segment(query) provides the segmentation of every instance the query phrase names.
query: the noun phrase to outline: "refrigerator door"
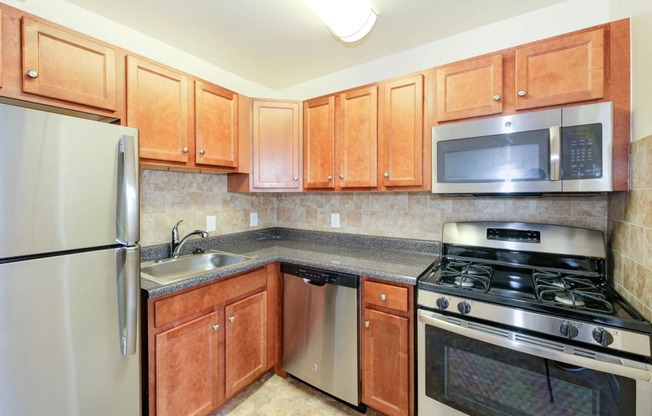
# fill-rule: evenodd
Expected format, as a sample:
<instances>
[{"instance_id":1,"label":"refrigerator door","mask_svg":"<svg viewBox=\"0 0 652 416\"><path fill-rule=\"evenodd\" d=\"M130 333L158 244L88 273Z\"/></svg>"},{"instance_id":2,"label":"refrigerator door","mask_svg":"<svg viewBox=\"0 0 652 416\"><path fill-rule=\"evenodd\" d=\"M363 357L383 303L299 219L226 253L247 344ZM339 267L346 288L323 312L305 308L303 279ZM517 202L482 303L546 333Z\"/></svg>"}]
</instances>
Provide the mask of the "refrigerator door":
<instances>
[{"instance_id":1,"label":"refrigerator door","mask_svg":"<svg viewBox=\"0 0 652 416\"><path fill-rule=\"evenodd\" d=\"M69 416L84 415L113 416L117 415L136 416L141 412L140 389L140 348L138 324L139 304L139 279L129 276L128 258L139 255L137 247L104 250L0 264L0 415L36 415ZM124 331L122 322L131 320L135 326L131 331ZM125 355L123 346L133 344L134 350ZM122 338L129 333L136 337L132 342ZM132 294L132 300L125 299L126 294ZM126 287L129 282L137 287Z\"/></svg>"},{"instance_id":2,"label":"refrigerator door","mask_svg":"<svg viewBox=\"0 0 652 416\"><path fill-rule=\"evenodd\" d=\"M3 140L3 147L0 153L0 177L4 178L0 183L0 259L120 244L135 244L138 240L138 157L137 130L129 128L0 104L0 136Z\"/></svg>"}]
</instances>

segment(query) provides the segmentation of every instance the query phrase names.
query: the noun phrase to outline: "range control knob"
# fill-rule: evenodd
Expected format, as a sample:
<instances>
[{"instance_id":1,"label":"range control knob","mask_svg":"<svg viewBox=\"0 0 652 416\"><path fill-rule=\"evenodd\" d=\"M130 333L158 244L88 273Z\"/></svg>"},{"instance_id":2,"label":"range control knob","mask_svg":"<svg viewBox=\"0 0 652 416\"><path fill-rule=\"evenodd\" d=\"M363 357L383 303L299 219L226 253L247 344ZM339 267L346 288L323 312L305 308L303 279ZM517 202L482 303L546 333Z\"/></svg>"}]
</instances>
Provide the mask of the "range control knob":
<instances>
[{"instance_id":1,"label":"range control knob","mask_svg":"<svg viewBox=\"0 0 652 416\"><path fill-rule=\"evenodd\" d=\"M471 310L471 306L467 301L463 301L459 303L458 302L457 308L459 312L463 315L467 315Z\"/></svg>"},{"instance_id":2,"label":"range control knob","mask_svg":"<svg viewBox=\"0 0 652 416\"><path fill-rule=\"evenodd\" d=\"M592 331L592 333L593 339L601 345L601 346L606 347L611 344L612 344L614 340L612 335L607 331L602 328L597 328Z\"/></svg>"},{"instance_id":3,"label":"range control knob","mask_svg":"<svg viewBox=\"0 0 652 416\"><path fill-rule=\"evenodd\" d=\"M437 299L436 302L437 307L441 310L443 310L447 309L449 305L449 301L444 297L441 297Z\"/></svg>"},{"instance_id":4,"label":"range control knob","mask_svg":"<svg viewBox=\"0 0 652 416\"><path fill-rule=\"evenodd\" d=\"M567 321L566 321L561 324L560 329L559 329L561 334L569 339L572 339L577 337L579 332L578 328L569 322Z\"/></svg>"}]
</instances>

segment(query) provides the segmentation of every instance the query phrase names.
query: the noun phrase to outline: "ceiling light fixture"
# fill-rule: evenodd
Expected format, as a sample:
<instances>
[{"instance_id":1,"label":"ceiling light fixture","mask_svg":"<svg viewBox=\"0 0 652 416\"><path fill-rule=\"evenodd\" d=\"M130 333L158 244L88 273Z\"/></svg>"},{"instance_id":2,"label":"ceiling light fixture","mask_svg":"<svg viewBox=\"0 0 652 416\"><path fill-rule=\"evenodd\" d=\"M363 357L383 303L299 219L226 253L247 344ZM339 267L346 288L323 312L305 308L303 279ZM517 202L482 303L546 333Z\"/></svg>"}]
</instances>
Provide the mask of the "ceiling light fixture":
<instances>
[{"instance_id":1,"label":"ceiling light fixture","mask_svg":"<svg viewBox=\"0 0 652 416\"><path fill-rule=\"evenodd\" d=\"M333 34L345 42L355 42L360 40L366 36L372 29L376 21L376 14L369 4L366 0L303 0L306 5L329 27Z\"/></svg>"}]
</instances>

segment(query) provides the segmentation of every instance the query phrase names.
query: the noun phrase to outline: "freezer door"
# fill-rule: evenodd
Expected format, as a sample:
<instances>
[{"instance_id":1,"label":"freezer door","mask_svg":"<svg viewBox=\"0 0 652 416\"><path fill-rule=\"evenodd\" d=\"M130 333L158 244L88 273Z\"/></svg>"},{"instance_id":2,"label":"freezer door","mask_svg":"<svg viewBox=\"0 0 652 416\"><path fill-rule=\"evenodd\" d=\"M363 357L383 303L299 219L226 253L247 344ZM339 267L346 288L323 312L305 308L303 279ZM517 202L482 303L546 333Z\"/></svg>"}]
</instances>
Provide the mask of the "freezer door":
<instances>
[{"instance_id":1,"label":"freezer door","mask_svg":"<svg viewBox=\"0 0 652 416\"><path fill-rule=\"evenodd\" d=\"M133 244L138 241L138 158L137 130L103 123L0 104L0 137L3 141L0 156L0 230L0 259L4 258L112 245L118 243Z\"/></svg>"},{"instance_id":2,"label":"freezer door","mask_svg":"<svg viewBox=\"0 0 652 416\"><path fill-rule=\"evenodd\" d=\"M137 247L127 249L112 249L10 263L0 264L0 379L0 415L99 416L136 416L141 414L140 360L138 319L130 317L139 314L139 280L129 277L129 256L138 255ZM124 351L131 342L122 338L130 333L136 337L133 343L134 351ZM137 326L131 331L123 328L130 319ZM135 302L125 299L125 295L136 292ZM127 288L128 283L137 284L136 288ZM128 304L133 304L133 308L124 308Z\"/></svg>"}]
</instances>

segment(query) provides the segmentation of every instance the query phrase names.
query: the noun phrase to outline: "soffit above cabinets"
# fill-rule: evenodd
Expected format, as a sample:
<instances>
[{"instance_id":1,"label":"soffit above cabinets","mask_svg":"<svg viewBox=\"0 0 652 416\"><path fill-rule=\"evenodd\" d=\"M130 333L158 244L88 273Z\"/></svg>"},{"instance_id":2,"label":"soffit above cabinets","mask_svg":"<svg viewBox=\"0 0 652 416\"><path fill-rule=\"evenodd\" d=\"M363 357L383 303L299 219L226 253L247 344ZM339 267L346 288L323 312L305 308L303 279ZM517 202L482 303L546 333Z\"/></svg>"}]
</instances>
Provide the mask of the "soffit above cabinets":
<instances>
[{"instance_id":1,"label":"soffit above cabinets","mask_svg":"<svg viewBox=\"0 0 652 416\"><path fill-rule=\"evenodd\" d=\"M66 0L72 3L152 37L250 81L274 90L285 88L466 31L559 3L568 0L447 0L369 0L378 15L377 25L367 38L350 47L338 41L301 0L195 0L189 1L167 0Z\"/></svg>"}]
</instances>

